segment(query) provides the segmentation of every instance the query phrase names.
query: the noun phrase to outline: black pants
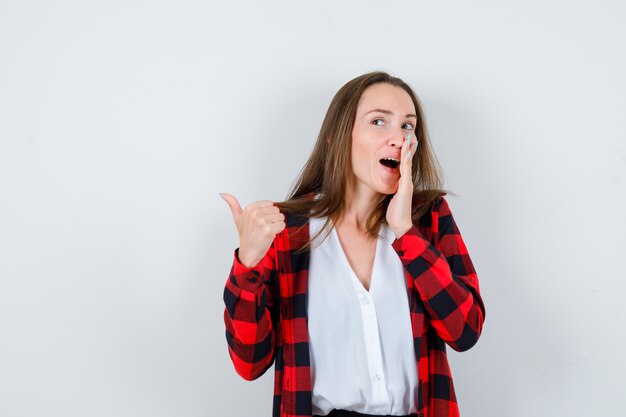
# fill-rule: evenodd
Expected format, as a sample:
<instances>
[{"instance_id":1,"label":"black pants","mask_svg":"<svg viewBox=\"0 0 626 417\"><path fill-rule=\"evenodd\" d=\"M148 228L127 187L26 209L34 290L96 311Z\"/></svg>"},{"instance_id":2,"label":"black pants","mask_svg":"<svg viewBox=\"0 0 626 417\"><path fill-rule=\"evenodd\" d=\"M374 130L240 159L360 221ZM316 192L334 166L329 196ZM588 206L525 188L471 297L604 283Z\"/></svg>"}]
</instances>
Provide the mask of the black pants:
<instances>
[{"instance_id":1,"label":"black pants","mask_svg":"<svg viewBox=\"0 0 626 417\"><path fill-rule=\"evenodd\" d=\"M366 414L360 413L353 411L345 410L341 410L333 409L326 417L401 417L399 416L393 416L389 415L385 416ZM413 414L404 417L418 417L418 414ZM319 416L318 414L313 416Z\"/></svg>"}]
</instances>

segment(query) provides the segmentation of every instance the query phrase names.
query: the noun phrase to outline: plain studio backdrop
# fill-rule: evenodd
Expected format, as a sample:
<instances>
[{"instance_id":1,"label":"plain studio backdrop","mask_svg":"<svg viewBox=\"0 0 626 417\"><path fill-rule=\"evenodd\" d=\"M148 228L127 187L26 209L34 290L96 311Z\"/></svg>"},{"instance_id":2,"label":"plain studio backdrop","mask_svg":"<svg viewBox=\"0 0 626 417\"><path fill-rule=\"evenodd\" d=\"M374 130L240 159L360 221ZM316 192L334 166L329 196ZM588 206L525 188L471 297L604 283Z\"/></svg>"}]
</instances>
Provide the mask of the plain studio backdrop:
<instances>
[{"instance_id":1,"label":"plain studio backdrop","mask_svg":"<svg viewBox=\"0 0 626 417\"><path fill-rule=\"evenodd\" d=\"M478 273L487 312L482 339L467 353L448 350L462 416L469 417L592 415L606 417L624 417L625 381L624 245L626 202L626 61L624 53L626 6L622 1L432 2L371 1L232 2L140 1L122 2L0 1L0 413L1 417L270 416L272 403L274 368L252 383L238 377L228 356L223 319L223 288L239 241L229 208L217 193L232 192L244 206L261 199L283 200L308 157L333 94L347 81L368 71L385 70L408 81L422 100L433 145L445 174L445 187L460 195L447 197Z\"/></svg>"}]
</instances>

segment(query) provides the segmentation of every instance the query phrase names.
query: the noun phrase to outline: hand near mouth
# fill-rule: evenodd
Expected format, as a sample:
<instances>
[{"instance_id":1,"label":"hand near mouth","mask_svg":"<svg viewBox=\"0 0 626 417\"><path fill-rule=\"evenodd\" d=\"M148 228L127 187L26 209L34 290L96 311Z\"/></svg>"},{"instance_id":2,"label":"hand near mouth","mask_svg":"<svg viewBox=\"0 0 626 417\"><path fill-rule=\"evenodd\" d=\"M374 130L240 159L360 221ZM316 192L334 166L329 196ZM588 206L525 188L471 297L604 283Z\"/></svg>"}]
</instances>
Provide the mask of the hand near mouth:
<instances>
[{"instance_id":1,"label":"hand near mouth","mask_svg":"<svg viewBox=\"0 0 626 417\"><path fill-rule=\"evenodd\" d=\"M412 201L414 186L412 179L412 160L411 156L416 153L410 151L417 148L417 140L411 141L411 132L404 142L401 150L400 171L400 176L398 188L391 200L386 211L386 220L398 239L411 228L413 224L411 215L412 211Z\"/></svg>"}]
</instances>

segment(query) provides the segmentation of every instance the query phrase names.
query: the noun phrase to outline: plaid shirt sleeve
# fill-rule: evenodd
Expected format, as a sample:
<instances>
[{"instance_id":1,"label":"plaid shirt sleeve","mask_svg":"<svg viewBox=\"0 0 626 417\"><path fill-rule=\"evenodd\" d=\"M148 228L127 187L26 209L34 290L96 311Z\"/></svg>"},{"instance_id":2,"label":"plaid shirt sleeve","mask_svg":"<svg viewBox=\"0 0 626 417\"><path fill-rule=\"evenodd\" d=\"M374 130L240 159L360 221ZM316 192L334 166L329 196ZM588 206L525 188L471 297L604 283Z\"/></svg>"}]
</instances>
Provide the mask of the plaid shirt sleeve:
<instances>
[{"instance_id":1,"label":"plaid shirt sleeve","mask_svg":"<svg viewBox=\"0 0 626 417\"><path fill-rule=\"evenodd\" d=\"M430 321L438 336L456 351L464 351L469 349L477 342L482 330L485 314L484 304L480 294L478 278L464 242L446 200L441 196L433 206L432 217L433 221L432 228L433 235L438 237L437 247L433 246L421 233L415 225L392 243L406 270L413 279Z\"/></svg>"},{"instance_id":2,"label":"plaid shirt sleeve","mask_svg":"<svg viewBox=\"0 0 626 417\"><path fill-rule=\"evenodd\" d=\"M255 266L249 268L240 263L238 256L239 248L235 249L233 264L226 282L223 296L225 305L224 318L229 355L238 374L247 380L253 380L261 376L274 363L274 352L275 344L272 320L272 313L274 306L274 283L276 278L275 259L275 248L273 243L263 259Z\"/></svg>"}]
</instances>

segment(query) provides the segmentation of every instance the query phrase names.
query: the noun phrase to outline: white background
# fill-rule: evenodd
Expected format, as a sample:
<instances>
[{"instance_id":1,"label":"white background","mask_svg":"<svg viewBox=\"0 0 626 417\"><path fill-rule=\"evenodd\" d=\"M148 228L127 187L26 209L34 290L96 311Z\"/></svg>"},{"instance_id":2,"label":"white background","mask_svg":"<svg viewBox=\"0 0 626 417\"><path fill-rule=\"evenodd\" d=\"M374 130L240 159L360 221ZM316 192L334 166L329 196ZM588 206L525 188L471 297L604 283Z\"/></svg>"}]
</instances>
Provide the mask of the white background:
<instances>
[{"instance_id":1,"label":"white background","mask_svg":"<svg viewBox=\"0 0 626 417\"><path fill-rule=\"evenodd\" d=\"M260 199L283 200L311 151L330 99L346 81L371 70L386 70L412 84L423 102L433 144L446 176L445 186L460 195L448 200L478 272L487 313L482 339L468 353L449 352L462 416L624 416L625 273L626 152L625 3L620 1L431 2L355 1L210 2L206 1L0 2L0 416L270 416L273 390L273 368L253 383L238 377L228 357L224 332L222 291L239 241L229 209L217 192L236 194L243 206Z\"/></svg>"}]
</instances>

